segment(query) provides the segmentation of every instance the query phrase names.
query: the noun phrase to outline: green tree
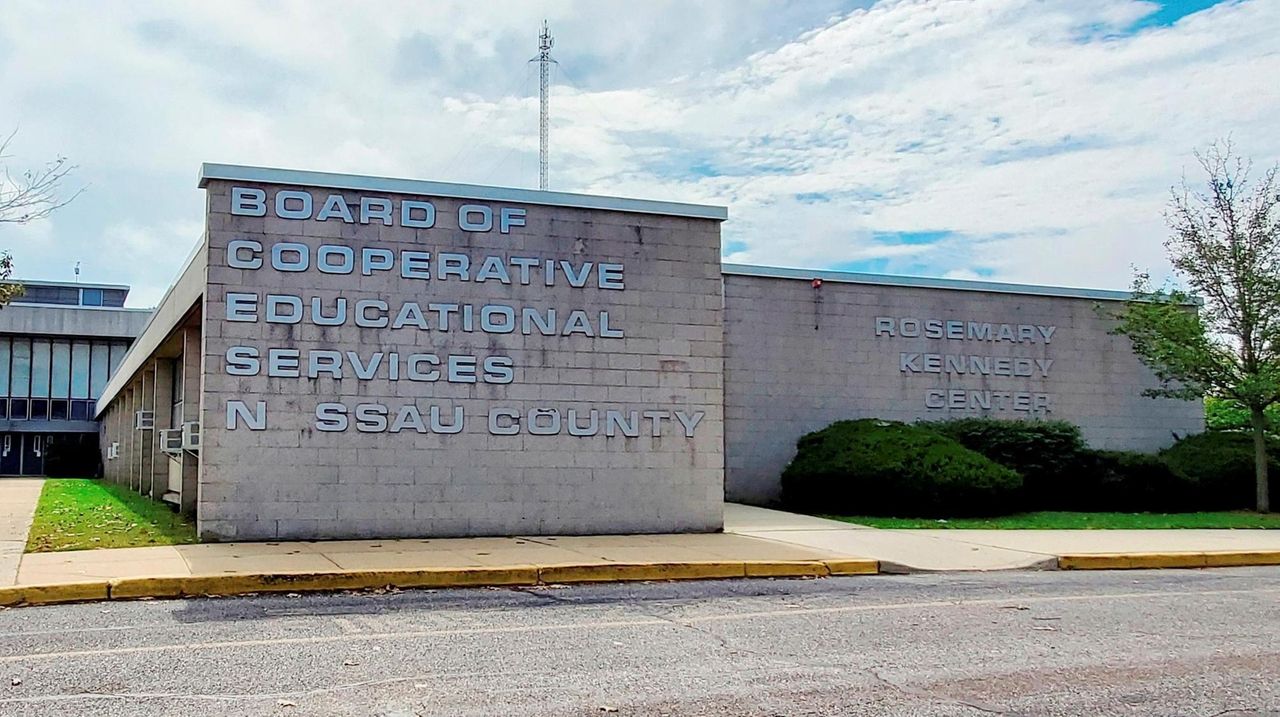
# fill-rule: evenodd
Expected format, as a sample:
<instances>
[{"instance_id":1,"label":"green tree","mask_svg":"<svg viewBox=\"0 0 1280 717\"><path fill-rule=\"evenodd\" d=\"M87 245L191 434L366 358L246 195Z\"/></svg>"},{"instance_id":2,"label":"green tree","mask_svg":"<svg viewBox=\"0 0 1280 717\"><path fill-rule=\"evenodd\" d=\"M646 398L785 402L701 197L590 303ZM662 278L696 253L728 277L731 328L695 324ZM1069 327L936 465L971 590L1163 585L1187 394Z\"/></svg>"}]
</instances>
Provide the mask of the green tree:
<instances>
[{"instance_id":1,"label":"green tree","mask_svg":"<svg viewBox=\"0 0 1280 717\"><path fill-rule=\"evenodd\" d=\"M1135 278L1133 299L1125 304L1116 332L1130 337L1135 352L1160 379L1160 387L1147 391L1147 395L1195 399L1208 395L1235 400L1247 408L1255 449L1256 505L1260 513L1269 511L1266 447L1266 408L1280 401L1280 210L1280 192L1275 181L1280 164L1266 171L1255 183L1250 177L1251 163L1235 154L1228 140L1195 155L1207 178L1204 189L1194 189L1184 180L1173 192L1165 217L1172 233L1165 243L1169 259L1187 289L1157 290L1145 272Z\"/></svg>"},{"instance_id":2,"label":"green tree","mask_svg":"<svg viewBox=\"0 0 1280 717\"><path fill-rule=\"evenodd\" d=\"M9 253L0 251L0 308L2 308L12 299L23 294L24 289L20 284L10 282L10 278L12 273L12 258Z\"/></svg>"},{"instance_id":3,"label":"green tree","mask_svg":"<svg viewBox=\"0 0 1280 717\"><path fill-rule=\"evenodd\" d=\"M1208 395L1205 399L1205 416L1206 428L1210 430L1244 432L1251 430L1249 409L1237 401ZM1280 425L1280 404L1273 404L1265 410L1267 432L1272 436L1276 436L1277 429Z\"/></svg>"}]
</instances>

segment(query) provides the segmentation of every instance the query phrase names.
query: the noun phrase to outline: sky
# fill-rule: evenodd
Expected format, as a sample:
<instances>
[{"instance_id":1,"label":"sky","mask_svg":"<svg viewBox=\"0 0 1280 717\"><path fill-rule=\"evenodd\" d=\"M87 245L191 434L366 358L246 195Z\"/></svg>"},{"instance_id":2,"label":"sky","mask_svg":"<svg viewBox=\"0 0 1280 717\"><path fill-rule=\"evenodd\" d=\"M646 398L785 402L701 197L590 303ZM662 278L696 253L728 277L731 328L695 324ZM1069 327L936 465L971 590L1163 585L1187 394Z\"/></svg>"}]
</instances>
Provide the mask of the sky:
<instances>
[{"instance_id":1,"label":"sky","mask_svg":"<svg viewBox=\"0 0 1280 717\"><path fill-rule=\"evenodd\" d=\"M522 187L537 186L537 35L545 17L556 39L551 101L551 189L727 205L730 219L723 227L725 260L741 263L1120 289L1128 287L1135 267L1166 276L1164 210L1172 184L1200 179L1192 152L1226 135L1261 168L1280 160L1280 0L891 0L879 2L724 0L457 2L162 2L6 0L0 16L0 131L18 130L7 166L18 171L63 155L78 167L67 189L85 191L47 220L20 226L0 223L0 249L13 253L17 276L70 281L79 261L82 281L131 284L131 306L156 305L201 236L204 202L195 178L202 161Z\"/></svg>"}]
</instances>

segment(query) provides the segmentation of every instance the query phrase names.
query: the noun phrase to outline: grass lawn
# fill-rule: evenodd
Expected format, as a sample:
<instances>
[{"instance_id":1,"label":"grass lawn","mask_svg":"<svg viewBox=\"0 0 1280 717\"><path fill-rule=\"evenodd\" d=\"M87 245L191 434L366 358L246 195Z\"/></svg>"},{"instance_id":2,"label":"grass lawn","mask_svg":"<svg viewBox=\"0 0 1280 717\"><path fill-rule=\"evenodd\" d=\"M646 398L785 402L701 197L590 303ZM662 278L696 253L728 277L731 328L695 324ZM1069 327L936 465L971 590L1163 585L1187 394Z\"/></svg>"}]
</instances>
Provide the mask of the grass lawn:
<instances>
[{"instance_id":1,"label":"grass lawn","mask_svg":"<svg viewBox=\"0 0 1280 717\"><path fill-rule=\"evenodd\" d=\"M879 528L900 529L1156 529L1214 528L1280 529L1280 513L1263 514L1241 511L1229 512L1175 513L1171 514L1153 513L1034 512L990 518L960 518L943 520L919 518L887 518L883 517L826 515L822 517Z\"/></svg>"},{"instance_id":2,"label":"grass lawn","mask_svg":"<svg viewBox=\"0 0 1280 717\"><path fill-rule=\"evenodd\" d=\"M26 548L27 552L46 552L106 548L139 547L196 543L195 523L171 510L167 504L152 500L110 483L89 479L50 479L45 482L35 513Z\"/></svg>"}]
</instances>

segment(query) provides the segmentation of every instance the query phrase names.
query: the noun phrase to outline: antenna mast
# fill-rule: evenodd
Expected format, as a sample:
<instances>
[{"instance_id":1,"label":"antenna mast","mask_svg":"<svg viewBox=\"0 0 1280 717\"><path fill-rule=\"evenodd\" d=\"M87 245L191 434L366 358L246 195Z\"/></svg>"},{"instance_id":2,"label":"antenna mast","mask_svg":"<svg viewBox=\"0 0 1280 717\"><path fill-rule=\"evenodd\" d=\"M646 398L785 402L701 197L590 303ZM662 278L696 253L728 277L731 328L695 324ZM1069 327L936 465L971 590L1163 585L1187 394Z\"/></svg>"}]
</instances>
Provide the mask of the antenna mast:
<instances>
[{"instance_id":1,"label":"antenna mast","mask_svg":"<svg viewBox=\"0 0 1280 717\"><path fill-rule=\"evenodd\" d=\"M544 20L542 31L539 37L539 55L533 60L540 64L540 106L539 129L540 148L539 159L539 190L547 190L549 183L549 81L550 65L556 62L551 56L550 51L554 44L554 39L550 33L547 21Z\"/></svg>"}]
</instances>

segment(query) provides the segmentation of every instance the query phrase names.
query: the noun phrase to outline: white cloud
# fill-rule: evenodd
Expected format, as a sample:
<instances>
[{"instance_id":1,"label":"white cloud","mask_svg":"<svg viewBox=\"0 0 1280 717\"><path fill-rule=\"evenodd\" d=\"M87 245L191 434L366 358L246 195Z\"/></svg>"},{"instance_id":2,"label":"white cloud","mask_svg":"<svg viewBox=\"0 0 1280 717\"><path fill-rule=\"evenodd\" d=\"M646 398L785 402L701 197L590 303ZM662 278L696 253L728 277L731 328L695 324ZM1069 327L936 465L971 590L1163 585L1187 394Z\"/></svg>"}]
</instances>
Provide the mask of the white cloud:
<instances>
[{"instance_id":1,"label":"white cloud","mask_svg":"<svg viewBox=\"0 0 1280 717\"><path fill-rule=\"evenodd\" d=\"M85 262L85 278L135 284L134 304L153 302L173 278L198 234L202 200L193 178L201 160L529 186L536 183L536 75L527 63L543 13L552 21L562 65L553 97L553 186L568 190L729 203L733 261L818 267L877 259L886 269L1049 283L1126 287L1130 263L1162 269L1160 208L1193 149L1228 133L1262 165L1280 158L1280 96L1269 88L1280 71L1280 4L1264 0L1231 1L1165 26L1130 29L1157 6L1132 0L930 0L887 2L852 11L826 3L708 2L381 3L363 8L344 3L55 3L10 0L0 20L0 125L20 125L19 148L28 159L63 153L75 159L90 191L40 227L0 228L0 246L12 249L23 274L65 279L76 258ZM938 243L886 244L891 232L946 232Z\"/></svg>"}]
</instances>

